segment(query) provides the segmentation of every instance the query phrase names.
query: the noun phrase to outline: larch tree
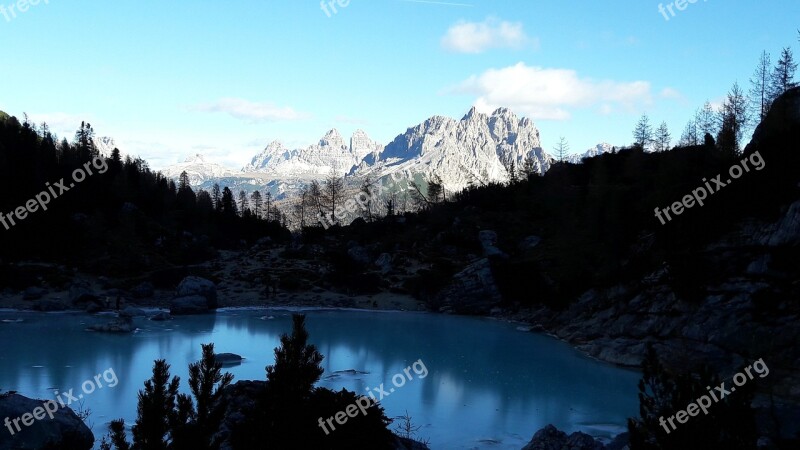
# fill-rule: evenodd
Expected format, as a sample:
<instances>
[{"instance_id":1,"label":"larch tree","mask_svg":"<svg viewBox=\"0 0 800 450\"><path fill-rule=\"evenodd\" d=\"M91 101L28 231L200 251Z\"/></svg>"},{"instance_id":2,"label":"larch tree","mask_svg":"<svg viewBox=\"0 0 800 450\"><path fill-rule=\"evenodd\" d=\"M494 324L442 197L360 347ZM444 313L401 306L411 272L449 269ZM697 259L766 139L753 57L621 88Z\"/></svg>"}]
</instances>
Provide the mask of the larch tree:
<instances>
[{"instance_id":1,"label":"larch tree","mask_svg":"<svg viewBox=\"0 0 800 450\"><path fill-rule=\"evenodd\" d=\"M759 118L759 122L764 120L773 100L770 93L771 69L771 58L769 52L763 51L758 64L754 73L750 80L751 84L750 95L750 101L753 111L758 112Z\"/></svg>"},{"instance_id":2,"label":"larch tree","mask_svg":"<svg viewBox=\"0 0 800 450\"><path fill-rule=\"evenodd\" d=\"M695 122L697 126L699 134L705 137L707 134L712 136L716 135L717 127L716 114L710 102L706 101L702 107L697 112L695 116Z\"/></svg>"},{"instance_id":3,"label":"larch tree","mask_svg":"<svg viewBox=\"0 0 800 450\"><path fill-rule=\"evenodd\" d=\"M570 146L568 142L562 135L559 140L554 149L554 151L556 158L559 162L564 162L564 160L569 153L570 149Z\"/></svg>"},{"instance_id":4,"label":"larch tree","mask_svg":"<svg viewBox=\"0 0 800 450\"><path fill-rule=\"evenodd\" d=\"M721 150L726 153L737 154L740 148L739 144L746 128L749 118L748 102L737 81L733 86L729 92L725 101L721 107L719 113L720 132L718 136L717 143Z\"/></svg>"},{"instance_id":5,"label":"larch tree","mask_svg":"<svg viewBox=\"0 0 800 450\"><path fill-rule=\"evenodd\" d=\"M662 122L656 130L654 138L655 151L659 152L663 152L668 150L672 139L666 122Z\"/></svg>"},{"instance_id":6,"label":"larch tree","mask_svg":"<svg viewBox=\"0 0 800 450\"><path fill-rule=\"evenodd\" d=\"M697 130L697 125L694 118L687 123L685 128L681 136L679 144L681 146L695 146L699 144L699 140Z\"/></svg>"},{"instance_id":7,"label":"larch tree","mask_svg":"<svg viewBox=\"0 0 800 450\"><path fill-rule=\"evenodd\" d=\"M252 206L253 208L253 213L255 217L260 219L262 216L262 196L259 190L255 190L251 195Z\"/></svg>"},{"instance_id":8,"label":"larch tree","mask_svg":"<svg viewBox=\"0 0 800 450\"><path fill-rule=\"evenodd\" d=\"M798 65L794 61L793 54L791 48L787 47L782 50L781 57L773 70L770 82L770 91L773 100L776 99L785 92L797 86L794 80L795 75Z\"/></svg>"},{"instance_id":9,"label":"larch tree","mask_svg":"<svg viewBox=\"0 0 800 450\"><path fill-rule=\"evenodd\" d=\"M634 140L634 144L644 150L647 150L653 142L654 138L653 130L648 117L647 114L643 114L639 120L633 132Z\"/></svg>"}]
</instances>

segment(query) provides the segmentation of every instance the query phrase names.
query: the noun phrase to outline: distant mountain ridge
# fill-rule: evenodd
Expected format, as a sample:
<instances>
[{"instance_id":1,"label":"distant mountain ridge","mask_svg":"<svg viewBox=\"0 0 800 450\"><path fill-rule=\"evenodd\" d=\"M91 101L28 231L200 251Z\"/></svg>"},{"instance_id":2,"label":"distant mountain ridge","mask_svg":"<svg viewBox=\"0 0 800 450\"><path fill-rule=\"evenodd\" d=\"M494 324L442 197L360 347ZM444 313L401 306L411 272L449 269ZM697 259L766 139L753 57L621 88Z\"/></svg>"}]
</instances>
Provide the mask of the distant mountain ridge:
<instances>
[{"instance_id":1,"label":"distant mountain ridge","mask_svg":"<svg viewBox=\"0 0 800 450\"><path fill-rule=\"evenodd\" d=\"M161 173L176 180L185 169L193 186L208 190L215 182L239 190L269 189L278 197L315 180L321 180L333 173L352 179L368 176L374 179L412 179L418 181L436 174L448 191L458 191L470 185L488 182L506 182L509 178L507 167L512 162L519 171L529 158L536 172L545 173L555 159L541 147L540 132L531 119L518 116L506 108L500 108L487 115L473 108L460 120L442 116L434 116L415 126L409 128L385 146L375 141L363 130L356 130L348 141L335 129L330 130L315 144L302 148L289 149L281 140L272 141L246 165L238 171L225 168L196 155L181 163L165 168ZM612 151L610 144L600 144L581 155L571 155L568 160L579 163L582 158Z\"/></svg>"}]
</instances>

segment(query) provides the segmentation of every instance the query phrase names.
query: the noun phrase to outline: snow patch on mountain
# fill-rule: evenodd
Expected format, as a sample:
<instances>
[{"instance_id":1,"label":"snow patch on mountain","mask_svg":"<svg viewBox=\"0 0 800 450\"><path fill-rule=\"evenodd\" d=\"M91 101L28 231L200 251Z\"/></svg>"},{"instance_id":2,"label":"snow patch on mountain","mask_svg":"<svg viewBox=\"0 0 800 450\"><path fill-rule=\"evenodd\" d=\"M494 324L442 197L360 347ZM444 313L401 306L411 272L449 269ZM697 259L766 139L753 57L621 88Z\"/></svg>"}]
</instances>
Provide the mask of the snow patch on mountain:
<instances>
[{"instance_id":1,"label":"snow patch on mountain","mask_svg":"<svg viewBox=\"0 0 800 450\"><path fill-rule=\"evenodd\" d=\"M184 162L164 168L161 172L165 177L177 180L183 171L187 172L191 186L199 186L206 182L228 177L232 177L236 174L231 170L219 164L208 161L202 154L196 154L186 159Z\"/></svg>"},{"instance_id":2,"label":"snow patch on mountain","mask_svg":"<svg viewBox=\"0 0 800 450\"><path fill-rule=\"evenodd\" d=\"M565 158L565 162L576 164L581 163L583 159L595 157L603 154L612 153L615 147L610 144L606 143L601 143L581 154L575 154L569 155Z\"/></svg>"}]
</instances>

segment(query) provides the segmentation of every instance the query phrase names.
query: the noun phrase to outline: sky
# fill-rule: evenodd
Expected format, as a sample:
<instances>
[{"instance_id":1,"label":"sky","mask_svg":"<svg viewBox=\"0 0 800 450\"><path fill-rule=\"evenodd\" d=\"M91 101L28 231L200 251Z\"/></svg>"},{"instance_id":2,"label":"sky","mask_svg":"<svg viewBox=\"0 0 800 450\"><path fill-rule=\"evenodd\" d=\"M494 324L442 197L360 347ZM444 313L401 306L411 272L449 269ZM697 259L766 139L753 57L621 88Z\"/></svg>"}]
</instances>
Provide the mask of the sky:
<instances>
[{"instance_id":1,"label":"sky","mask_svg":"<svg viewBox=\"0 0 800 450\"><path fill-rule=\"evenodd\" d=\"M576 0L324 0L180 0L171 2L142 0L0 0L0 110L21 118L25 112L37 123L46 121L59 136L71 139L82 119L92 124L98 136L112 136L122 151L140 156L156 170L198 154L237 170L274 139L294 148L315 143L332 127L347 137L359 128L384 145L409 128L436 114L461 119L473 105L485 113L503 106L536 122L544 149L550 152L562 135L576 153L602 142L628 146L637 119L646 112L654 124L666 121L676 141L688 120L706 100L719 103L736 80L746 89L762 51L769 51L775 62L783 46L799 54L800 1L708 0L665 2L645 0L580 1Z\"/></svg>"}]
</instances>

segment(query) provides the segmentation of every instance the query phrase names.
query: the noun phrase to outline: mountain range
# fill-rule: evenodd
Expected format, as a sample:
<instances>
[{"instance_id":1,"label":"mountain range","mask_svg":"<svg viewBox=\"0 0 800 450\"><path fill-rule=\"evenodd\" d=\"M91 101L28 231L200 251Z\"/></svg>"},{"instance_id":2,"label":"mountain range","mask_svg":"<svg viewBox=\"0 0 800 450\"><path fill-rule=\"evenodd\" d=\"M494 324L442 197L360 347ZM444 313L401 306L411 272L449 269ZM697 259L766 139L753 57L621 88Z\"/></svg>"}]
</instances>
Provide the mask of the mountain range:
<instances>
[{"instance_id":1,"label":"mountain range","mask_svg":"<svg viewBox=\"0 0 800 450\"><path fill-rule=\"evenodd\" d=\"M314 180L322 180L334 173L349 180L356 180L368 176L376 180L391 180L407 179L419 181L434 175L438 176L447 191L458 191L472 184L509 181L507 166L512 162L520 170L529 158L534 171L545 173L555 159L541 147L539 130L530 119L518 116L506 108L500 108L489 114L483 114L472 108L461 120L440 116L434 116L400 134L391 142L385 146L371 139L364 130L356 130L347 142L336 129L329 130L317 143L304 148L289 149L279 140L271 142L245 166L237 171L206 160L202 155L193 155L183 162L164 168L162 174L176 180L186 170L192 186L208 190L216 183L238 190L268 189L277 199ZM578 163L582 158L612 151L610 144L600 144L581 155L571 155L566 161Z\"/></svg>"}]
</instances>

